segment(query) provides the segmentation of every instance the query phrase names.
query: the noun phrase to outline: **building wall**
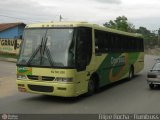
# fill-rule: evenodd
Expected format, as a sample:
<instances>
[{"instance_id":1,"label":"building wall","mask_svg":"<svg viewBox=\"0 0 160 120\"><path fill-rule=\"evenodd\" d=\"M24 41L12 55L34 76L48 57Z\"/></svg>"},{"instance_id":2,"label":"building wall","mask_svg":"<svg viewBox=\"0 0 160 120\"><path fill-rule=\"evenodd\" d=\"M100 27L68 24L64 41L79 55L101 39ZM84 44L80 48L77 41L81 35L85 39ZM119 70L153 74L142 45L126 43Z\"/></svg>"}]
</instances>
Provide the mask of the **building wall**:
<instances>
[{"instance_id":1,"label":"building wall","mask_svg":"<svg viewBox=\"0 0 160 120\"><path fill-rule=\"evenodd\" d=\"M1 32L0 33L0 38L19 38L23 33L24 27L26 27L21 25L19 26L18 26L5 30Z\"/></svg>"},{"instance_id":2,"label":"building wall","mask_svg":"<svg viewBox=\"0 0 160 120\"><path fill-rule=\"evenodd\" d=\"M19 52L20 47L22 40L20 39L1 39L0 37L0 54L13 54L17 55Z\"/></svg>"},{"instance_id":3,"label":"building wall","mask_svg":"<svg viewBox=\"0 0 160 120\"><path fill-rule=\"evenodd\" d=\"M25 26L20 25L19 27L18 25L18 36L22 36L23 34L23 33Z\"/></svg>"}]
</instances>

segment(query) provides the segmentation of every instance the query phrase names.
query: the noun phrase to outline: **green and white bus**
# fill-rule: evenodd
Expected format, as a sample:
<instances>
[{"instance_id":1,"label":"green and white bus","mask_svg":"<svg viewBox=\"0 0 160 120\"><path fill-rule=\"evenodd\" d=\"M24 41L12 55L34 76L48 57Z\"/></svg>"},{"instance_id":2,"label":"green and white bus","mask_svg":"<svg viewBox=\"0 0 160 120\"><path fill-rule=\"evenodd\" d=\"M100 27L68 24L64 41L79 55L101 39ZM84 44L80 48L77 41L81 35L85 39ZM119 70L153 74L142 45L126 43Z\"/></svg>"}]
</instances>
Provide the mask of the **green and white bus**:
<instances>
[{"instance_id":1,"label":"green and white bus","mask_svg":"<svg viewBox=\"0 0 160 120\"><path fill-rule=\"evenodd\" d=\"M134 75L142 70L144 66L144 56L143 37L139 34L133 34L103 27L94 24L90 24L85 22L53 22L49 23L42 23L27 25L24 31L23 40L21 48L19 57L17 63L17 78L16 82L19 91L24 92L35 93L55 96L72 97L78 96L85 93L91 95L99 88L106 85L123 79L127 77L131 79Z\"/></svg>"}]
</instances>

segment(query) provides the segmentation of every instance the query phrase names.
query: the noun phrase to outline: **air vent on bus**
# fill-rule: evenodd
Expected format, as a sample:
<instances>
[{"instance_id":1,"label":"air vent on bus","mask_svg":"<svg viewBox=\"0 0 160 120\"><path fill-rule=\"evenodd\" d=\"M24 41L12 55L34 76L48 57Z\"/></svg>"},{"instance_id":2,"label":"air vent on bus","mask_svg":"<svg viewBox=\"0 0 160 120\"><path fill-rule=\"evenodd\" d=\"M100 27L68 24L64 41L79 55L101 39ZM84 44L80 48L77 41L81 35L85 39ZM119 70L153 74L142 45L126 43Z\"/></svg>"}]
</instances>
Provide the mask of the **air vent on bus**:
<instances>
[{"instance_id":1,"label":"air vent on bus","mask_svg":"<svg viewBox=\"0 0 160 120\"><path fill-rule=\"evenodd\" d=\"M41 80L48 81L52 81L56 78L54 77L42 76L29 75L27 75L28 79L35 80Z\"/></svg>"},{"instance_id":2,"label":"air vent on bus","mask_svg":"<svg viewBox=\"0 0 160 120\"><path fill-rule=\"evenodd\" d=\"M30 90L40 92L53 92L54 88L51 86L46 86L34 85L30 85L29 83L28 87Z\"/></svg>"},{"instance_id":3,"label":"air vent on bus","mask_svg":"<svg viewBox=\"0 0 160 120\"><path fill-rule=\"evenodd\" d=\"M28 79L34 80L38 80L38 76L32 75L27 75Z\"/></svg>"},{"instance_id":4,"label":"air vent on bus","mask_svg":"<svg viewBox=\"0 0 160 120\"><path fill-rule=\"evenodd\" d=\"M42 76L42 80L47 81L52 81L56 78L54 77Z\"/></svg>"}]
</instances>

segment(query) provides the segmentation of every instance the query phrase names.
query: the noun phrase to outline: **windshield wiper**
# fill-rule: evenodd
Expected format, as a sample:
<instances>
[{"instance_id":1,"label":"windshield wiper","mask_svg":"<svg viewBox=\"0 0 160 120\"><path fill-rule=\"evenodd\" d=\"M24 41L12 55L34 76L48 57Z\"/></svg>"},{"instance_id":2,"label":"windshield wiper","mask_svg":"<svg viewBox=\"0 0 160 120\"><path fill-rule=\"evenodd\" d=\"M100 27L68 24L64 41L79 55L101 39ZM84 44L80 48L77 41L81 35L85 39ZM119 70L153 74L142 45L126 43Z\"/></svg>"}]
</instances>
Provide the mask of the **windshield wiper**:
<instances>
[{"instance_id":1,"label":"windshield wiper","mask_svg":"<svg viewBox=\"0 0 160 120\"><path fill-rule=\"evenodd\" d=\"M41 54L42 52L42 48L43 40L43 36L41 42L41 43L33 53L27 63L27 65L30 65L31 62L38 52L40 49L40 54L43 55ZM40 57L42 58L42 56Z\"/></svg>"},{"instance_id":2,"label":"windshield wiper","mask_svg":"<svg viewBox=\"0 0 160 120\"><path fill-rule=\"evenodd\" d=\"M41 47L41 45L39 45L35 51L33 53L29 60L28 59L27 65L30 65L31 62L40 49Z\"/></svg>"},{"instance_id":3,"label":"windshield wiper","mask_svg":"<svg viewBox=\"0 0 160 120\"><path fill-rule=\"evenodd\" d=\"M52 67L53 65L54 67L54 62L51 55L49 48L46 46L46 53L49 61Z\"/></svg>"},{"instance_id":4,"label":"windshield wiper","mask_svg":"<svg viewBox=\"0 0 160 120\"><path fill-rule=\"evenodd\" d=\"M44 44L43 52L43 56L46 50L46 54L48 58L50 65L53 66L54 64L50 51L48 47L47 48L47 43L48 39L47 36Z\"/></svg>"},{"instance_id":5,"label":"windshield wiper","mask_svg":"<svg viewBox=\"0 0 160 120\"><path fill-rule=\"evenodd\" d=\"M43 48L45 44L43 42L46 40L42 38L44 37L42 37L41 45L40 54L40 66L42 64L42 60L43 58L44 52Z\"/></svg>"},{"instance_id":6,"label":"windshield wiper","mask_svg":"<svg viewBox=\"0 0 160 120\"><path fill-rule=\"evenodd\" d=\"M44 37L42 37L41 43L33 53L27 63L27 65L31 65L30 64L34 58L38 53L39 51L40 53L40 59L39 57L40 61L40 65L42 65L44 57L45 51L47 56L47 57L50 64L52 67L54 64L54 62L51 55L49 48L48 49L47 44L48 38L46 37L47 31L46 32L46 33Z\"/></svg>"}]
</instances>

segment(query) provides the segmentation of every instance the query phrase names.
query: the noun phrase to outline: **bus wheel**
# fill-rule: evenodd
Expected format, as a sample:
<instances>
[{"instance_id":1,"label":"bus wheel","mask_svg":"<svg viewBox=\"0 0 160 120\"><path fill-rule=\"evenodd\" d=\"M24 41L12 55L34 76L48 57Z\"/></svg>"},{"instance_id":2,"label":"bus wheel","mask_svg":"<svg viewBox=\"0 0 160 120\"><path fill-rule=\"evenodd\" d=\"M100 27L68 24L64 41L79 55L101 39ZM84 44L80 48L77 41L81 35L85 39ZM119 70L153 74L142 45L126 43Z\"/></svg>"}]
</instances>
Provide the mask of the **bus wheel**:
<instances>
[{"instance_id":1,"label":"bus wheel","mask_svg":"<svg viewBox=\"0 0 160 120\"><path fill-rule=\"evenodd\" d=\"M128 79L131 80L134 76L134 68L132 67L130 67Z\"/></svg>"},{"instance_id":2,"label":"bus wheel","mask_svg":"<svg viewBox=\"0 0 160 120\"><path fill-rule=\"evenodd\" d=\"M94 80L91 78L88 83L88 89L87 96L90 96L94 94L95 92L96 87L95 80Z\"/></svg>"}]
</instances>

